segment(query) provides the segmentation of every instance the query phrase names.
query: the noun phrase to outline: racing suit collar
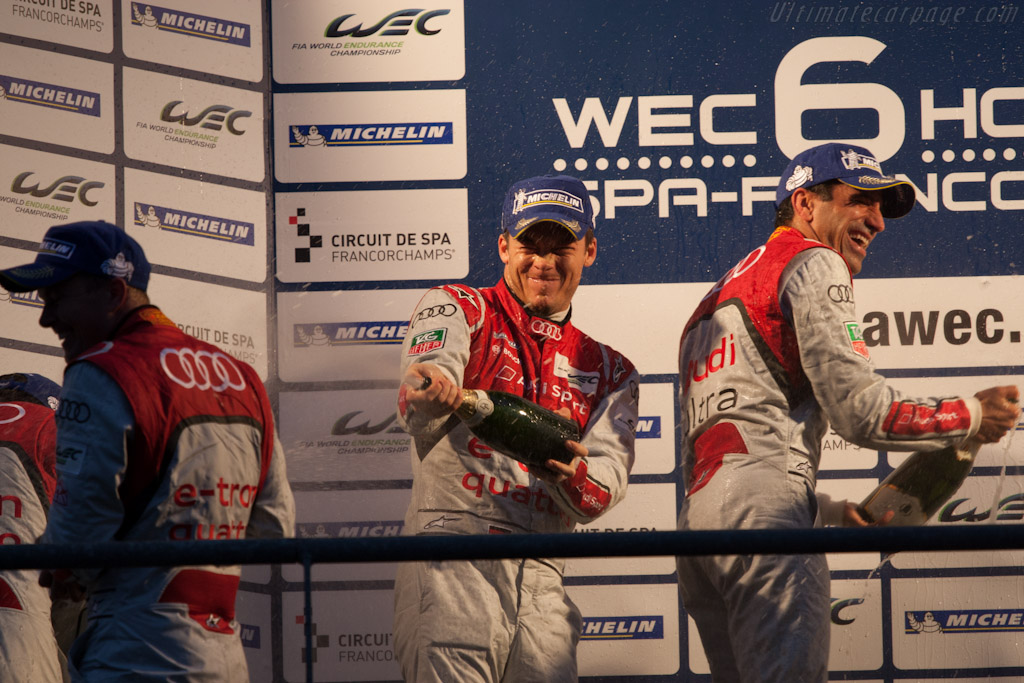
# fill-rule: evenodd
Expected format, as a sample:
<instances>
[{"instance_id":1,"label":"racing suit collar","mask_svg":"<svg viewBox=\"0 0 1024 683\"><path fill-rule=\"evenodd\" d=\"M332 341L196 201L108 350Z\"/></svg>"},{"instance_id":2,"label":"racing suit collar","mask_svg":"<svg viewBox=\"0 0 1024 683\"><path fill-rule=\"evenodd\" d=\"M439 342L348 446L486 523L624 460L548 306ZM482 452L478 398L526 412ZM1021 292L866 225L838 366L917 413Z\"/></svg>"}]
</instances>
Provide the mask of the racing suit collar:
<instances>
[{"instance_id":1,"label":"racing suit collar","mask_svg":"<svg viewBox=\"0 0 1024 683\"><path fill-rule=\"evenodd\" d=\"M769 242L779 237L784 236L811 241L838 254L843 259L852 280L854 275L846 258L841 252L815 238L806 235L796 228L789 226L779 226L773 232L767 240Z\"/></svg>"},{"instance_id":2,"label":"racing suit collar","mask_svg":"<svg viewBox=\"0 0 1024 683\"><path fill-rule=\"evenodd\" d=\"M502 278L495 287L502 305L517 327L541 342L547 339L561 339L563 328L569 323L572 311L571 307L566 311L563 320L550 319L542 316L534 316L526 308L522 301L517 298Z\"/></svg>"},{"instance_id":3,"label":"racing suit collar","mask_svg":"<svg viewBox=\"0 0 1024 683\"><path fill-rule=\"evenodd\" d=\"M151 304L145 304L129 311L115 326L110 336L110 341L143 325L149 324L174 326L174 323L162 313L159 308Z\"/></svg>"},{"instance_id":4,"label":"racing suit collar","mask_svg":"<svg viewBox=\"0 0 1024 683\"><path fill-rule=\"evenodd\" d=\"M524 303L516 296L508 286L504 278L502 278L496 287L501 295L503 300L510 300L529 317L547 320L560 326L565 324L570 321L572 309L570 304L570 309L556 313L553 317L537 316L533 315L526 307Z\"/></svg>"}]
</instances>

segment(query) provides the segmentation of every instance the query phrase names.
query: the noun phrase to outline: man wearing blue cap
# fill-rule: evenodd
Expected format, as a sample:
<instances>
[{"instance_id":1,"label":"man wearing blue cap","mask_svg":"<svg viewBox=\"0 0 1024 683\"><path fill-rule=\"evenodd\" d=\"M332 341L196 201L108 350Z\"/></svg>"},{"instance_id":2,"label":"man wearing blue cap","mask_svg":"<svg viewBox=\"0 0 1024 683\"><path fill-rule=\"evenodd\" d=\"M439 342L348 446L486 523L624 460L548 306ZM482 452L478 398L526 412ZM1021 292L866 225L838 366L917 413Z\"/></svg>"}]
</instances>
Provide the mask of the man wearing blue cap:
<instances>
[{"instance_id":1,"label":"man wearing blue cap","mask_svg":"<svg viewBox=\"0 0 1024 683\"><path fill-rule=\"evenodd\" d=\"M294 505L267 395L255 370L212 345L185 334L147 299L150 266L139 243L110 223L89 221L53 227L44 236L34 263L0 271L0 284L13 293L37 290L44 303L40 324L57 332L68 363L57 421L57 481L51 511L42 542L56 544L151 540L169 541L292 536L294 529ZM88 600L88 626L71 648L69 662L73 679L248 681L248 673L234 614L240 567L85 568L42 573L54 599L85 592Z\"/></svg>"},{"instance_id":2,"label":"man wearing blue cap","mask_svg":"<svg viewBox=\"0 0 1024 683\"><path fill-rule=\"evenodd\" d=\"M570 322L571 302L583 272L597 257L592 205L583 183L569 176L543 176L516 182L506 194L497 246L505 274L494 287L479 289L456 283L429 290L414 311L403 349L399 421L415 438L412 499L404 524L406 534L491 534L571 532L576 524L590 522L623 498L633 460L639 378L629 359L578 331ZM576 648L581 628L581 614L563 590L563 560L531 559L400 564L395 586L395 647L406 681L564 682L577 680ZM582 438L567 445L572 462L547 461L546 467L529 467L481 443L453 413L462 401L461 388L503 391L519 395L577 421Z\"/></svg>"},{"instance_id":3,"label":"man wearing blue cap","mask_svg":"<svg viewBox=\"0 0 1024 683\"><path fill-rule=\"evenodd\" d=\"M31 373L13 373L0 376L0 545L32 543L43 533L55 486L56 429L54 416L59 404L60 386L43 376ZM0 572L0 681L37 681L41 683L62 683L65 672L51 620L51 600L45 588L39 585L39 572L30 570L10 570Z\"/></svg>"},{"instance_id":4,"label":"man wearing blue cap","mask_svg":"<svg viewBox=\"0 0 1024 683\"><path fill-rule=\"evenodd\" d=\"M869 246L885 228L884 220L903 217L913 207L915 196L911 185L886 174L870 151L854 145L830 143L800 153L783 173L777 192L776 228L767 243L754 250L715 284L684 327L679 358L683 470L687 493L680 512L680 529L805 529L825 523L867 526L852 503L815 499L821 440L830 425L843 438L860 446L888 450L933 450L964 442L993 443L1013 427L1017 416L1017 387L991 387L971 397L922 398L907 396L887 386L874 370L857 322L851 277L860 271ZM697 625L715 683L828 681L830 576L824 555L679 557L679 583L684 606Z\"/></svg>"}]
</instances>

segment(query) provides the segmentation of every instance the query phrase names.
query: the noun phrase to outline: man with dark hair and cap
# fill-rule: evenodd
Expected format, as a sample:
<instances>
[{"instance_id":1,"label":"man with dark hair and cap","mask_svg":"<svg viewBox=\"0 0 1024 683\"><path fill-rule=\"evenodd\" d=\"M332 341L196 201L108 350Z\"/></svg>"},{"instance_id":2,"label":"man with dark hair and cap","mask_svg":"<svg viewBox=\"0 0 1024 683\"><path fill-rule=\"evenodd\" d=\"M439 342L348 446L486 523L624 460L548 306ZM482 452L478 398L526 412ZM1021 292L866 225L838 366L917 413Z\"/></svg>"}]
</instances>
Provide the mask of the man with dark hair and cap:
<instances>
[{"instance_id":1,"label":"man with dark hair and cap","mask_svg":"<svg viewBox=\"0 0 1024 683\"><path fill-rule=\"evenodd\" d=\"M851 277L859 272L870 244L885 228L884 220L903 217L914 206L914 187L884 173L871 152L855 145L828 143L802 152L789 164L778 185L776 228L768 240L725 274L699 304L682 333L679 359L683 473L687 492L679 517L680 529L800 529L826 524L867 525L852 503L816 500L815 490L822 438L830 425L843 438L860 446L888 450L932 450L974 439L976 443L995 443L1016 423L1018 388L1009 386L986 389L971 397L919 398L892 389L874 369L857 323ZM715 682L828 681L830 576L824 555L744 555L678 558L679 583L684 607L696 622Z\"/></svg>"},{"instance_id":2,"label":"man with dark hair and cap","mask_svg":"<svg viewBox=\"0 0 1024 683\"><path fill-rule=\"evenodd\" d=\"M155 540L165 541L290 536L294 534L294 504L268 398L256 371L214 346L185 334L147 299L150 266L140 245L124 231L110 223L89 221L56 226L46 232L34 263L0 271L0 283L11 292L38 291L44 305L39 322L59 335L67 363L57 422L56 491L42 542L55 544ZM240 568L234 566L81 569L42 573L54 599L84 591L88 602L88 626L71 648L69 660L73 679L188 680L248 681L247 667L234 614Z\"/></svg>"},{"instance_id":3,"label":"man with dark hair and cap","mask_svg":"<svg viewBox=\"0 0 1024 683\"><path fill-rule=\"evenodd\" d=\"M579 332L570 322L571 302L585 268L594 263L596 252L592 203L582 181L566 176L543 176L515 182L506 195L497 245L505 275L494 287L479 289L456 283L428 290L413 313L403 349L398 420L415 439L412 500L405 519L406 534L491 534L571 532L576 523L589 523L623 498L633 462L639 376L628 358ZM395 591L395 647L406 681L564 682L577 680L576 649L581 629L581 614L563 590L563 560L520 559L407 563L399 565ZM503 391L518 395L577 421L582 438L567 443L571 464L548 459L546 466L527 466L482 444L453 413L462 402L461 388Z\"/></svg>"},{"instance_id":4,"label":"man with dark hair and cap","mask_svg":"<svg viewBox=\"0 0 1024 683\"><path fill-rule=\"evenodd\" d=\"M0 376L0 545L34 543L44 530L55 486L56 431L54 413L59 404L60 386L41 375L30 373L13 373ZM0 681L38 681L42 683L61 683L65 672L51 620L51 600L46 589L39 585L39 570L7 570L0 573Z\"/></svg>"}]
</instances>

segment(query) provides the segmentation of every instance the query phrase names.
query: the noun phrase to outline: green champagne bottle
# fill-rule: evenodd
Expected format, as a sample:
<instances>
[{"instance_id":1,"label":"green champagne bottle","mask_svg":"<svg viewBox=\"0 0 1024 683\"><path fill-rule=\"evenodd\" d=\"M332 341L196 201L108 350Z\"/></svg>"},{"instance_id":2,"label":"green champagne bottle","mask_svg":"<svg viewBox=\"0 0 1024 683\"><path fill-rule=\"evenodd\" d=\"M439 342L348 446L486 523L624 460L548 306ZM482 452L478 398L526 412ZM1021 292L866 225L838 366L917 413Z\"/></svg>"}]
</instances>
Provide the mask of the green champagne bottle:
<instances>
[{"instance_id":1,"label":"green champagne bottle","mask_svg":"<svg viewBox=\"0 0 1024 683\"><path fill-rule=\"evenodd\" d=\"M462 389L463 401L455 414L463 420L472 433L490 447L529 465L543 465L549 458L565 463L571 462L574 456L565 446L565 440L579 441L580 435L577 423L542 407L522 397L510 393L475 389Z\"/></svg>"},{"instance_id":2,"label":"green champagne bottle","mask_svg":"<svg viewBox=\"0 0 1024 683\"><path fill-rule=\"evenodd\" d=\"M958 447L951 446L937 451L915 452L878 485L874 491L861 502L859 512L866 519L873 522L881 519L891 509L895 514L888 526L912 526L925 524L958 490L970 472L980 444L971 439L969 444Z\"/></svg>"}]
</instances>

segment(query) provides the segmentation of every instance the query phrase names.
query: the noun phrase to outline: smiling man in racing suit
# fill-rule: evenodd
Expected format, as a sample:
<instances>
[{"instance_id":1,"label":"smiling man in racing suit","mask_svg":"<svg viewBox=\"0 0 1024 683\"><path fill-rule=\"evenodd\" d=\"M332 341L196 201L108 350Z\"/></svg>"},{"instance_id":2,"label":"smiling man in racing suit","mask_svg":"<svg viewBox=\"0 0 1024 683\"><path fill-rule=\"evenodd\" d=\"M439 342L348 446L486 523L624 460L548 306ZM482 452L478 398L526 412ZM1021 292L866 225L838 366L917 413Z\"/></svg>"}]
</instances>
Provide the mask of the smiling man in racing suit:
<instances>
[{"instance_id":1,"label":"smiling man in racing suit","mask_svg":"<svg viewBox=\"0 0 1024 683\"><path fill-rule=\"evenodd\" d=\"M451 285L429 290L414 312L403 350L399 421L415 437L413 497L405 519L405 534L495 534L571 532L576 523L589 523L623 498L633 462L639 376L625 356L581 333L570 322L570 303L584 270L596 256L591 202L583 184L575 178L546 176L519 181L506 194L498 248L505 267L503 279L490 289ZM396 582L395 642L406 681L493 681L550 683L577 680L576 649L581 627L581 614L563 590L563 560L531 559L407 563L400 565ZM463 387L514 393L577 421L582 437L566 446L574 457L569 465L550 459L545 467L529 467L482 444L455 415Z\"/></svg>"},{"instance_id":2,"label":"smiling man in racing suit","mask_svg":"<svg viewBox=\"0 0 1024 683\"><path fill-rule=\"evenodd\" d=\"M859 272L869 244L884 228L884 218L900 218L912 208L915 198L912 186L885 175L869 150L845 144L825 144L799 154L783 174L777 193L776 229L768 241L730 270L703 299L682 332L679 361L683 467L687 493L680 515L680 529L809 528L821 523L814 491L822 438L829 425L844 439L861 446L889 450L934 450L972 438L984 443L999 441L1017 418L1016 387L993 387L971 397L917 398L892 390L874 370L857 323L851 277ZM829 574L824 555L679 557L679 582L684 605L697 624L715 682L827 681L829 646ZM844 503L829 521L865 526L852 503Z\"/></svg>"},{"instance_id":3,"label":"smiling man in racing suit","mask_svg":"<svg viewBox=\"0 0 1024 683\"><path fill-rule=\"evenodd\" d=\"M43 542L57 544L144 540L171 541L292 536L294 532L294 505L267 395L254 368L183 332L150 302L145 292L151 270L140 245L120 228L105 222L80 222L51 228L43 238L35 263L0 271L0 282L10 291L38 290L44 305L39 323L59 334L67 363L57 423L57 483ZM69 657L73 680L249 681L235 614L235 600L240 574L239 566L115 567L42 573L54 599L85 592L88 599L88 627L74 642Z\"/></svg>"}]
</instances>

